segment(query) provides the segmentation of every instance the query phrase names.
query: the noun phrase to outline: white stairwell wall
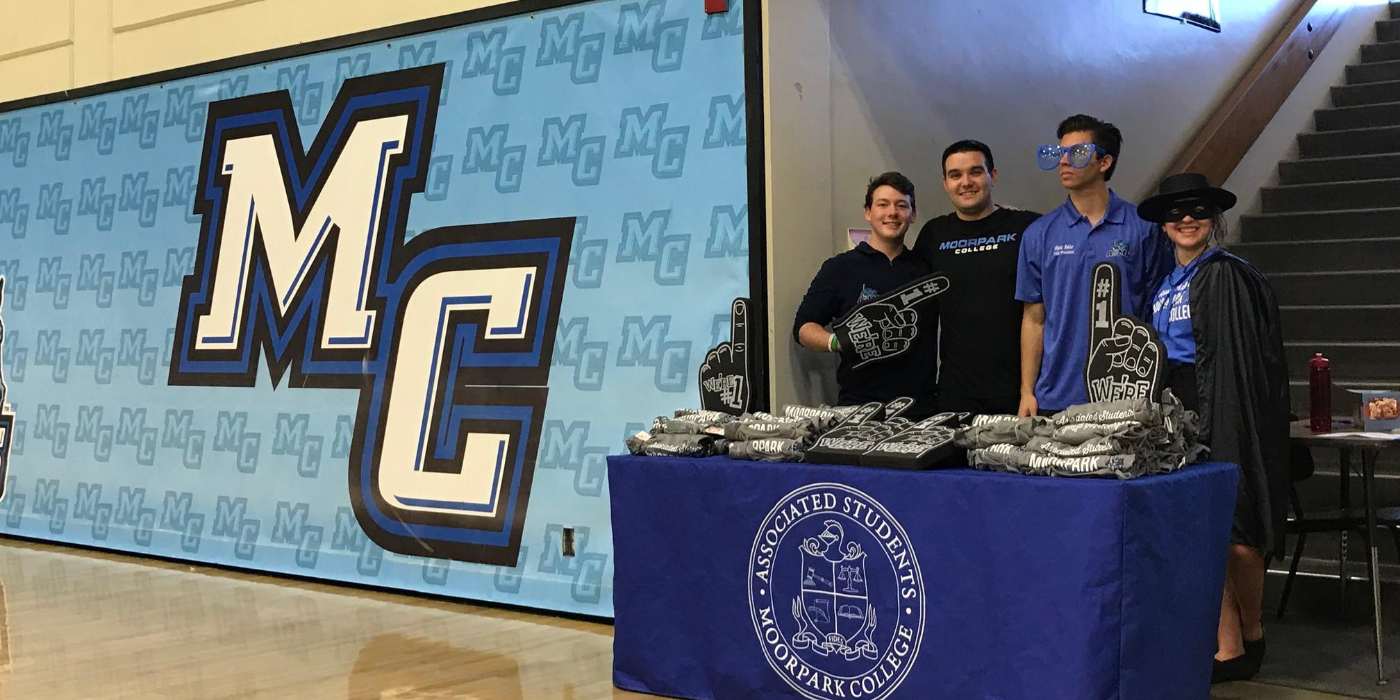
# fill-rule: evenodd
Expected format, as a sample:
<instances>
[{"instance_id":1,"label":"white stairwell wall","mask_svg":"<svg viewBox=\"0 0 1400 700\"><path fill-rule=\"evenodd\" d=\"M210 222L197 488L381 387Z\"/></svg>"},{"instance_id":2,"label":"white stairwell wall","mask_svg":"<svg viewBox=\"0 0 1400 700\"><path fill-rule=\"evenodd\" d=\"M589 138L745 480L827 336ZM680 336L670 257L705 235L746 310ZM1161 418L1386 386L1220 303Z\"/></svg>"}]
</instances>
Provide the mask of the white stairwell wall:
<instances>
[{"instance_id":1,"label":"white stairwell wall","mask_svg":"<svg viewBox=\"0 0 1400 700\"><path fill-rule=\"evenodd\" d=\"M1297 157L1297 137L1299 133L1312 130L1314 110L1330 106L1330 88L1344 83L1346 65L1359 61L1361 45L1374 40L1374 22L1386 18L1387 10L1384 0L1350 3L1345 0L1330 0L1354 6L1325 48L1315 59L1313 64L1223 186L1238 195L1240 203L1229 213L1228 220L1232 238L1238 240L1240 230L1239 217L1244 214L1257 213L1260 208L1260 188L1278 183L1278 162Z\"/></svg>"},{"instance_id":2,"label":"white stairwell wall","mask_svg":"<svg viewBox=\"0 0 1400 700\"><path fill-rule=\"evenodd\" d=\"M1123 157L1110 185L1130 199L1146 189L1270 41L1295 5L1292 0L1227 0L1220 3L1221 35L1145 13L1137 0L982 0L962 4L927 0L769 0L765 27L769 141L771 378L776 402L833 400L829 357L800 350L790 336L796 306L821 261L845 247L846 228L863 226L861 200L868 177L889 169L909 174L917 186L920 222L950 210L941 186L941 150L963 137L981 139L993 147L1001 177L997 201L1044 212L1064 201L1057 179L1035 167L1034 147L1055 140L1055 127L1062 118L1082 111L1116 123L1126 136Z\"/></svg>"}]
</instances>

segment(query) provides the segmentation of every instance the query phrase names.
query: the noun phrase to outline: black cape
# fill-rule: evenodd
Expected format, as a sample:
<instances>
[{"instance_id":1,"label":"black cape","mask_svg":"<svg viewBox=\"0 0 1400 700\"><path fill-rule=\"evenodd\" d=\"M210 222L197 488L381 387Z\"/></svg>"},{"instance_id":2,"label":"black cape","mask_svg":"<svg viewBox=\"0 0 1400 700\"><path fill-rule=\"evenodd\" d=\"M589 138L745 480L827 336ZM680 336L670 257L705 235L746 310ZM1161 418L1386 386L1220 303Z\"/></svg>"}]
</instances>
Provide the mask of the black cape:
<instances>
[{"instance_id":1,"label":"black cape","mask_svg":"<svg viewBox=\"0 0 1400 700\"><path fill-rule=\"evenodd\" d=\"M1289 386L1277 300L1269 283L1259 271L1244 260L1223 251L1203 261L1190 286L1190 304L1196 349L1196 372L1202 431L1201 442L1211 447L1211 461L1237 463L1242 470L1231 542L1249 545L1279 556L1283 555L1289 484Z\"/></svg>"}]
</instances>

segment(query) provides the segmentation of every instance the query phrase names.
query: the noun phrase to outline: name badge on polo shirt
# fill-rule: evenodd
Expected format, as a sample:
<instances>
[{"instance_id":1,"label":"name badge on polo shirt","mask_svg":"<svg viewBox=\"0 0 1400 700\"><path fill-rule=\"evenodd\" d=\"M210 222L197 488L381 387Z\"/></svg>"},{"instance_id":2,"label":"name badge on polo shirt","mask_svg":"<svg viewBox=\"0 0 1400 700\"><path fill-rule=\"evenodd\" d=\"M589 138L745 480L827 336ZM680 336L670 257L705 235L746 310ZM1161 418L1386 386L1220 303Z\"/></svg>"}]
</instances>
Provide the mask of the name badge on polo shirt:
<instances>
[{"instance_id":1,"label":"name badge on polo shirt","mask_svg":"<svg viewBox=\"0 0 1400 700\"><path fill-rule=\"evenodd\" d=\"M1071 243L1067 243L1063 244L1058 244L1054 246L1052 253L1055 257L1067 255L1072 255L1076 253L1075 245Z\"/></svg>"}]
</instances>

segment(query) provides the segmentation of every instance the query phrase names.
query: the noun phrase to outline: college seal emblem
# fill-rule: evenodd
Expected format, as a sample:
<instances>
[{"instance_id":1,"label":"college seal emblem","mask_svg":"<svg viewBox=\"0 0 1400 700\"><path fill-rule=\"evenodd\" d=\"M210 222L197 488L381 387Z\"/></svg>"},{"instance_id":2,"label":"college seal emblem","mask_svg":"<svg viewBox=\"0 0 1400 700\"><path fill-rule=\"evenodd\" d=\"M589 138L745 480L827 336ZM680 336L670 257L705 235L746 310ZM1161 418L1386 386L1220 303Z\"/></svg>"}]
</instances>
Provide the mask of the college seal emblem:
<instances>
[{"instance_id":1,"label":"college seal emblem","mask_svg":"<svg viewBox=\"0 0 1400 700\"><path fill-rule=\"evenodd\" d=\"M748 581L751 614L759 641L770 666L793 688L812 700L860 699L882 700L900 686L915 662L923 634L925 594L920 569L906 532L884 507L864 492L839 484L821 483L794 490L779 501L761 524L750 555Z\"/></svg>"}]
</instances>

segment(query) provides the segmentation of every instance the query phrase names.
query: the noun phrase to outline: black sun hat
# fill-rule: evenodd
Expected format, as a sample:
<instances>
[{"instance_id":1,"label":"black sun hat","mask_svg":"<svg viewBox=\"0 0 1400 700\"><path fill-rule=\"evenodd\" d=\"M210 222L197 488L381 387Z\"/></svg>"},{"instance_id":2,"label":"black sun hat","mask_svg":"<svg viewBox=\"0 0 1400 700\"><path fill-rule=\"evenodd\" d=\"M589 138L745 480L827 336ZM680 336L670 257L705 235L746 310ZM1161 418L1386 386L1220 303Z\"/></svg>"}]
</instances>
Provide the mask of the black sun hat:
<instances>
[{"instance_id":1,"label":"black sun hat","mask_svg":"<svg viewBox=\"0 0 1400 700\"><path fill-rule=\"evenodd\" d=\"M1168 211L1178 206L1202 203L1210 205L1222 212L1233 207L1237 201L1236 195L1224 189L1211 186L1207 177L1199 173L1182 173L1167 177L1160 184L1158 194L1142 202L1138 207L1138 214L1144 220L1159 223L1164 223Z\"/></svg>"}]
</instances>

